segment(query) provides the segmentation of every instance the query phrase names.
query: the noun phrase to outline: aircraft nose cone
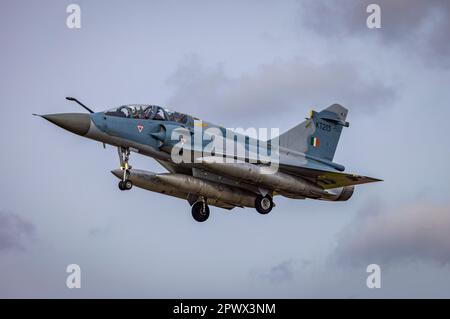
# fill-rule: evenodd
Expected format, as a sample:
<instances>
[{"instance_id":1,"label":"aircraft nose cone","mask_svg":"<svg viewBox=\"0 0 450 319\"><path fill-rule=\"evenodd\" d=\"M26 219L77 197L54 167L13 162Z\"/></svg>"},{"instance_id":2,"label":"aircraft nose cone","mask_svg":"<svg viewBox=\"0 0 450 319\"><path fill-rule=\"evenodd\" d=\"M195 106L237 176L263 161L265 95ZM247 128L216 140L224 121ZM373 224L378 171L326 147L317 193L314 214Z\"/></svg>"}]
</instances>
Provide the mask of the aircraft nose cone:
<instances>
[{"instance_id":1,"label":"aircraft nose cone","mask_svg":"<svg viewBox=\"0 0 450 319\"><path fill-rule=\"evenodd\" d=\"M56 125L62 128L74 133L82 136L86 135L89 130L91 121L89 114L77 113L64 113L62 114L54 114L42 115L43 118Z\"/></svg>"}]
</instances>

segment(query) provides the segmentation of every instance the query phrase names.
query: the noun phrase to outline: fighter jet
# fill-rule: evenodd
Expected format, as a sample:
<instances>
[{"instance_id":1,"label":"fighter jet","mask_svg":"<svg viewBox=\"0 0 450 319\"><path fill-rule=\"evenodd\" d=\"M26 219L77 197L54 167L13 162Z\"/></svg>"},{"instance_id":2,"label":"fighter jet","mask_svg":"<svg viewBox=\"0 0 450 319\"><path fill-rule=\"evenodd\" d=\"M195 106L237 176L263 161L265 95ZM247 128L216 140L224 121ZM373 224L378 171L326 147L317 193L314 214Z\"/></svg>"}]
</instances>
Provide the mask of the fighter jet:
<instances>
[{"instance_id":1,"label":"fighter jet","mask_svg":"<svg viewBox=\"0 0 450 319\"><path fill-rule=\"evenodd\" d=\"M238 207L253 207L261 214L268 214L275 205L273 198L278 195L294 199L312 199L330 201L347 201L353 194L355 185L380 181L379 179L344 172L345 166L332 162L342 130L350 124L346 121L348 110L339 104L334 104L319 112L314 111L301 123L278 136L267 140L247 136L243 134L199 119L190 115L172 111L158 105L136 104L124 105L100 112L95 112L75 98L67 97L66 99L77 103L89 113L69 113L38 115L50 122L70 132L117 148L121 167L111 172L119 179L118 188L123 191L129 191L133 186L186 200L191 207L192 217L199 222L205 222L210 214L209 205L229 210ZM133 169L129 163L131 151L155 158L168 172L157 173L139 169ZM226 145L231 147L217 147Z\"/></svg>"}]
</instances>

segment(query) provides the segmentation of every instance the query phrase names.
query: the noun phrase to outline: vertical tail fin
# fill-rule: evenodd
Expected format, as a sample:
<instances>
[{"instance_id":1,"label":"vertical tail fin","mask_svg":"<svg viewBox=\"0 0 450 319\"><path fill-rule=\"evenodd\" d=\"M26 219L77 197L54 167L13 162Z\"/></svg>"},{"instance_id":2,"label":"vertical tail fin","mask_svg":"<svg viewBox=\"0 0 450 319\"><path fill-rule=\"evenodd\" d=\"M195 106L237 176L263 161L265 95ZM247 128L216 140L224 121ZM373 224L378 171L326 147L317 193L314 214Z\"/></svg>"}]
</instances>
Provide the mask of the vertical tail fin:
<instances>
[{"instance_id":1,"label":"vertical tail fin","mask_svg":"<svg viewBox=\"0 0 450 319\"><path fill-rule=\"evenodd\" d=\"M310 118L279 136L279 145L291 149L319 158L332 161L335 153L343 126L348 127L349 123L345 121L349 110L338 104L334 104L319 112L311 111Z\"/></svg>"}]
</instances>

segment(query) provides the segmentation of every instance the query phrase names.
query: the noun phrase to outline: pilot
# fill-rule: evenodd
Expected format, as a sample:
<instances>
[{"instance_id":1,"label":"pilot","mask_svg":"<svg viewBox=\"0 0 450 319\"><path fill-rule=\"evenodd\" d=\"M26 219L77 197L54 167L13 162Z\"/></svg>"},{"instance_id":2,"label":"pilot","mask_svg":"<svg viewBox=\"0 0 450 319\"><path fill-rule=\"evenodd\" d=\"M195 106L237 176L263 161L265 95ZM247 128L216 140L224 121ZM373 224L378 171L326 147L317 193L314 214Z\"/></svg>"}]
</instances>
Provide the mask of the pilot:
<instances>
[{"instance_id":1,"label":"pilot","mask_svg":"<svg viewBox=\"0 0 450 319\"><path fill-rule=\"evenodd\" d=\"M138 113L137 108L132 108L132 116L130 117L134 118L138 118Z\"/></svg>"},{"instance_id":2,"label":"pilot","mask_svg":"<svg viewBox=\"0 0 450 319\"><path fill-rule=\"evenodd\" d=\"M143 111L143 119L149 119L151 111L151 107L146 107Z\"/></svg>"},{"instance_id":3,"label":"pilot","mask_svg":"<svg viewBox=\"0 0 450 319\"><path fill-rule=\"evenodd\" d=\"M139 119L144 119L144 111L142 107L143 106L140 106L138 111L136 112L138 113L137 116Z\"/></svg>"}]
</instances>

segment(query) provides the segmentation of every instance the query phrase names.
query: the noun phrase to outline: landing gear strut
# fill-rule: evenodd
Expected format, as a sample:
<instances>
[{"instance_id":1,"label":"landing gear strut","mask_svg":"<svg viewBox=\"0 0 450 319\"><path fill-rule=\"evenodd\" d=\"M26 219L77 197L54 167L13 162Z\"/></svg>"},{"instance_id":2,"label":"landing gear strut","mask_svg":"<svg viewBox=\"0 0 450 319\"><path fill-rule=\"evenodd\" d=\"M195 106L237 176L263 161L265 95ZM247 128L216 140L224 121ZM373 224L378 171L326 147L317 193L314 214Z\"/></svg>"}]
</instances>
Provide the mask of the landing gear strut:
<instances>
[{"instance_id":1,"label":"landing gear strut","mask_svg":"<svg viewBox=\"0 0 450 319\"><path fill-rule=\"evenodd\" d=\"M207 204L205 199L203 199L203 200L195 202L192 206L192 215L194 219L198 222L203 222L207 220L209 216L210 212L209 207Z\"/></svg>"},{"instance_id":2,"label":"landing gear strut","mask_svg":"<svg viewBox=\"0 0 450 319\"><path fill-rule=\"evenodd\" d=\"M271 211L274 206L273 200L272 200L271 196L267 195L263 196L262 195L258 195L255 200L255 207L259 214L267 214Z\"/></svg>"},{"instance_id":3,"label":"landing gear strut","mask_svg":"<svg viewBox=\"0 0 450 319\"><path fill-rule=\"evenodd\" d=\"M123 176L121 181L118 184L119 189L123 191L125 190L129 190L131 189L133 185L129 177L130 172L129 171L132 167L130 166L128 162L129 160L130 152L129 148L118 147L118 151L120 162L120 167L123 172Z\"/></svg>"}]
</instances>

